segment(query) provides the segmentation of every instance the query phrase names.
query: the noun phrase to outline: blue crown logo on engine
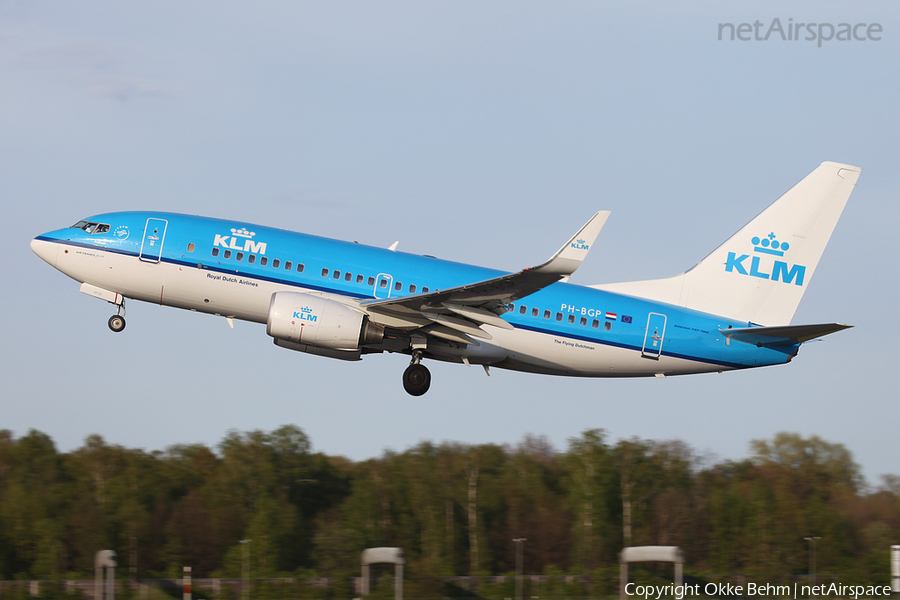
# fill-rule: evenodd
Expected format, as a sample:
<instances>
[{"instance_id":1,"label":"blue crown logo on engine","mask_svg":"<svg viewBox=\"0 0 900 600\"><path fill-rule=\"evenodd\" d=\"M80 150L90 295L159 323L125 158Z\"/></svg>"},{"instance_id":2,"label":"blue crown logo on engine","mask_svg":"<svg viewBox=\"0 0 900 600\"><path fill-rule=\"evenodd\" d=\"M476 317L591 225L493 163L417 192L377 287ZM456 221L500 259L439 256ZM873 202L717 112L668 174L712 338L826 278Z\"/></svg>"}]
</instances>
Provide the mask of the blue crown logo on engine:
<instances>
[{"instance_id":1,"label":"blue crown logo on engine","mask_svg":"<svg viewBox=\"0 0 900 600\"><path fill-rule=\"evenodd\" d=\"M769 235L762 238L758 237L753 237L751 241L754 246L754 252L768 254L778 256L784 256L784 254L790 247L789 243L785 242L778 242L774 233L770 233Z\"/></svg>"}]
</instances>

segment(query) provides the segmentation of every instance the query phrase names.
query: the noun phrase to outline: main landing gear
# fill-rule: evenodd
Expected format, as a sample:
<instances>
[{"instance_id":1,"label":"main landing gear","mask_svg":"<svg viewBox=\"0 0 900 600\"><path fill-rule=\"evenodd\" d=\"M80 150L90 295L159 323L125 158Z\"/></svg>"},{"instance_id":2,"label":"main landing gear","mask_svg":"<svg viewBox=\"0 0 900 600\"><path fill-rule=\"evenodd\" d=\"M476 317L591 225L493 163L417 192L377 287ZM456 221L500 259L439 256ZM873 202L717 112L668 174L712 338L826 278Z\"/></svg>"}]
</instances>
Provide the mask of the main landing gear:
<instances>
[{"instance_id":1,"label":"main landing gear","mask_svg":"<svg viewBox=\"0 0 900 600\"><path fill-rule=\"evenodd\" d=\"M413 396L420 396L426 393L430 387L431 379L430 371L421 363L422 354L422 350L413 350L412 359L410 364L404 372L403 377L403 385L406 392Z\"/></svg>"},{"instance_id":2,"label":"main landing gear","mask_svg":"<svg viewBox=\"0 0 900 600\"><path fill-rule=\"evenodd\" d=\"M109 318L108 323L110 330L117 333L125 329L126 323L124 316L124 306L124 299L123 297L121 304L117 304L116 314Z\"/></svg>"}]
</instances>

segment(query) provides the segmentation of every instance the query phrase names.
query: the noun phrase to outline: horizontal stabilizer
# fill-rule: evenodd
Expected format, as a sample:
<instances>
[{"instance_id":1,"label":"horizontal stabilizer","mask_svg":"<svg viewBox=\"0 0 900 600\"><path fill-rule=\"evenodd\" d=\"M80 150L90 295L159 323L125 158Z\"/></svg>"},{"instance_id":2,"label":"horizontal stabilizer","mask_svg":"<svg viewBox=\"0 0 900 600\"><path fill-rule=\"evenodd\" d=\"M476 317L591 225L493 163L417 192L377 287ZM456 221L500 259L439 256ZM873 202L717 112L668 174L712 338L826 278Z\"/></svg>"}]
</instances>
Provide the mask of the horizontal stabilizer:
<instances>
[{"instance_id":1,"label":"horizontal stabilizer","mask_svg":"<svg viewBox=\"0 0 900 600\"><path fill-rule=\"evenodd\" d=\"M720 329L720 332L730 340L735 340L758 346L781 346L798 344L852 327L852 325L830 323L828 324L820 324L785 326L759 327Z\"/></svg>"}]
</instances>

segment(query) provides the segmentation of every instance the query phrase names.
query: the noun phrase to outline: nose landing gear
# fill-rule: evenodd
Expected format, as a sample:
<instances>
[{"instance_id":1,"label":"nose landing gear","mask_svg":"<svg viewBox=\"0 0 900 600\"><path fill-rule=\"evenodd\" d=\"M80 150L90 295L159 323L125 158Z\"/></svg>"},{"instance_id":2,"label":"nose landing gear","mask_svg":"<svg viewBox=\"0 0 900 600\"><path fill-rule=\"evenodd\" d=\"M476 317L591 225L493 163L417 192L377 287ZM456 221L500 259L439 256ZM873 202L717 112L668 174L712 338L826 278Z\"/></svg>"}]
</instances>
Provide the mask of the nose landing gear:
<instances>
[{"instance_id":1,"label":"nose landing gear","mask_svg":"<svg viewBox=\"0 0 900 600\"><path fill-rule=\"evenodd\" d=\"M108 323L110 330L117 333L125 329L126 323L124 316L124 305L124 298L122 298L121 303L116 304L117 307L116 314L109 318Z\"/></svg>"},{"instance_id":2,"label":"nose landing gear","mask_svg":"<svg viewBox=\"0 0 900 600\"><path fill-rule=\"evenodd\" d=\"M431 377L430 371L421 363L422 354L421 350L414 350L410 364L404 372L403 377L403 385L406 392L413 396L420 396L426 393L430 387Z\"/></svg>"},{"instance_id":3,"label":"nose landing gear","mask_svg":"<svg viewBox=\"0 0 900 600\"><path fill-rule=\"evenodd\" d=\"M117 315L112 315L108 321L108 325L110 329L114 332L121 332L125 328L126 324L124 317Z\"/></svg>"}]
</instances>

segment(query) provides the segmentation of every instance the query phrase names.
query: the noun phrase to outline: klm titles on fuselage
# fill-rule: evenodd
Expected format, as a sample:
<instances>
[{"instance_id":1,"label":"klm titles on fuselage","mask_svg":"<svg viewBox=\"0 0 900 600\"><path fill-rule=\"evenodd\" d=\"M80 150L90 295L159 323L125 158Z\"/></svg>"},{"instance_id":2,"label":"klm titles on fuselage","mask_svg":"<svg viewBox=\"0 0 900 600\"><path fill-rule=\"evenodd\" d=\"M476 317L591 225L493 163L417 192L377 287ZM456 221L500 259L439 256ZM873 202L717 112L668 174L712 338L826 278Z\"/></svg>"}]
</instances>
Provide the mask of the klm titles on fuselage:
<instances>
[{"instance_id":1,"label":"klm titles on fuselage","mask_svg":"<svg viewBox=\"0 0 900 600\"><path fill-rule=\"evenodd\" d=\"M761 261L763 257L755 256L751 258L749 254L738 255L734 252L728 252L725 268L726 272L735 272L741 275L745 275L802 286L804 282L806 267L801 265L792 265L780 260L774 260L768 273L762 270ZM774 232L763 238L753 237L751 241L754 245L754 253L782 257L790 247L789 243L777 241ZM749 266L745 263L750 258Z\"/></svg>"},{"instance_id":2,"label":"klm titles on fuselage","mask_svg":"<svg viewBox=\"0 0 900 600\"><path fill-rule=\"evenodd\" d=\"M240 229L231 229L231 235L224 235L216 234L213 245L228 249L253 253L265 256L267 243L263 242L254 242L252 238L255 236L255 232L250 232L245 228Z\"/></svg>"}]
</instances>

